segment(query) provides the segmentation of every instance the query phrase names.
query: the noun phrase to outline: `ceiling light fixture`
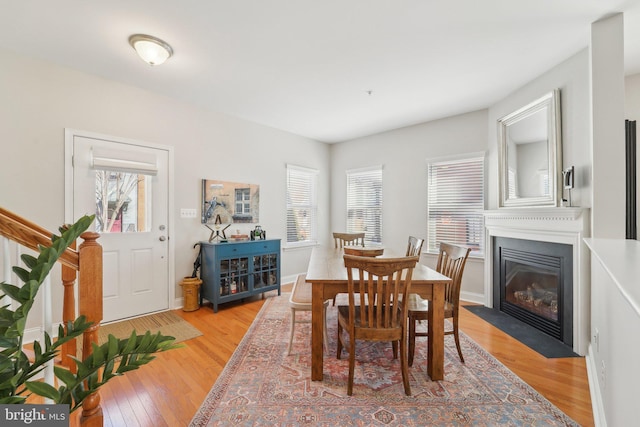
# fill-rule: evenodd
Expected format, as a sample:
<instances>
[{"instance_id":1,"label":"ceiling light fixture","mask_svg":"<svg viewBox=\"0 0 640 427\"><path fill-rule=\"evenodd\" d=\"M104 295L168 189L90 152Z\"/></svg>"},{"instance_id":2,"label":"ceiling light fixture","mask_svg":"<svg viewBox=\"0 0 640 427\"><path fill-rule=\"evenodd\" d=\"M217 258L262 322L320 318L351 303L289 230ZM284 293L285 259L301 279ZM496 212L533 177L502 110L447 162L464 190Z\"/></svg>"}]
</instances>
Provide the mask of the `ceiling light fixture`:
<instances>
[{"instance_id":1,"label":"ceiling light fixture","mask_svg":"<svg viewBox=\"0 0 640 427\"><path fill-rule=\"evenodd\" d=\"M146 62L151 65L159 65L165 62L173 53L171 46L162 40L152 36L141 34L135 34L129 37L129 43L136 51L139 56Z\"/></svg>"}]
</instances>

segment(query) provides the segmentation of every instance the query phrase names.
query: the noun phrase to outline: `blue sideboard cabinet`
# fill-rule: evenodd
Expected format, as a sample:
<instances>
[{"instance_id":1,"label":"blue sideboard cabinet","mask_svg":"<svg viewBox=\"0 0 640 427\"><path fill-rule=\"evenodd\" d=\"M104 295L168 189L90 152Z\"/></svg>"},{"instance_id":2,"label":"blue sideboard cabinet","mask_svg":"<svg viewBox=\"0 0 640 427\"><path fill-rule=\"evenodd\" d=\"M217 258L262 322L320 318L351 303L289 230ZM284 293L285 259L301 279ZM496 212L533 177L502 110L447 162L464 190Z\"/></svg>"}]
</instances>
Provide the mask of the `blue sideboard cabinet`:
<instances>
[{"instance_id":1,"label":"blue sideboard cabinet","mask_svg":"<svg viewBox=\"0 0 640 427\"><path fill-rule=\"evenodd\" d=\"M275 239L218 243L200 242L201 256L201 276L202 284L200 298L201 304L203 297L212 303L214 312L218 312L218 305L273 290L277 290L279 295L281 294L280 271L280 239Z\"/></svg>"}]
</instances>

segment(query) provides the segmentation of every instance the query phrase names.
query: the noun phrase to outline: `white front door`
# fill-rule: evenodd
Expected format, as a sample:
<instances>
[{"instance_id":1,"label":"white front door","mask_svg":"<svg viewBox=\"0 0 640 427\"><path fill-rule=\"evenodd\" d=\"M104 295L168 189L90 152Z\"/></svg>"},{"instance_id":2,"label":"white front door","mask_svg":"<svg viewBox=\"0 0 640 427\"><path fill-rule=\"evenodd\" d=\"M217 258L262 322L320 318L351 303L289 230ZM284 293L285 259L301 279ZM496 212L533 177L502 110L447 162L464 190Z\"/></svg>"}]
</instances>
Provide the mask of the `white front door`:
<instances>
[{"instance_id":1,"label":"white front door","mask_svg":"<svg viewBox=\"0 0 640 427\"><path fill-rule=\"evenodd\" d=\"M168 180L169 154L167 150L153 147L140 143L102 136L98 137L67 131L67 150L72 150L73 220L85 214L97 214L93 227L101 235L98 241L103 245L103 321L107 322L162 310L169 309L169 279Z\"/></svg>"}]
</instances>

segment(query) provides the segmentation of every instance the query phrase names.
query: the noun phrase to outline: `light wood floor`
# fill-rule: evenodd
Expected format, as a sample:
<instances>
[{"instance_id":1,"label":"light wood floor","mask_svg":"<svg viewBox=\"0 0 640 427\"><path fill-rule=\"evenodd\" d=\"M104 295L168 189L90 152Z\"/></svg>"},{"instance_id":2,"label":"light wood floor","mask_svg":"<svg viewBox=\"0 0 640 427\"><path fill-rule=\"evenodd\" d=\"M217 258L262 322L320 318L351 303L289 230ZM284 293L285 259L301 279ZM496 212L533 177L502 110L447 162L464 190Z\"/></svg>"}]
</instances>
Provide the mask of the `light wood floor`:
<instances>
[{"instance_id":1,"label":"light wood floor","mask_svg":"<svg viewBox=\"0 0 640 427\"><path fill-rule=\"evenodd\" d=\"M129 372L125 376L111 380L101 391L105 426L141 426L145 427L176 426L187 426L265 301L258 298L251 301L232 303L221 306L218 313L213 313L211 307L203 307L194 312L175 311L203 332L203 336L187 341L184 348L159 354L156 360L136 371ZM547 359L527 347L466 310L461 310L461 329L470 337L559 408L583 426L594 426L585 362L585 358Z\"/></svg>"}]
</instances>

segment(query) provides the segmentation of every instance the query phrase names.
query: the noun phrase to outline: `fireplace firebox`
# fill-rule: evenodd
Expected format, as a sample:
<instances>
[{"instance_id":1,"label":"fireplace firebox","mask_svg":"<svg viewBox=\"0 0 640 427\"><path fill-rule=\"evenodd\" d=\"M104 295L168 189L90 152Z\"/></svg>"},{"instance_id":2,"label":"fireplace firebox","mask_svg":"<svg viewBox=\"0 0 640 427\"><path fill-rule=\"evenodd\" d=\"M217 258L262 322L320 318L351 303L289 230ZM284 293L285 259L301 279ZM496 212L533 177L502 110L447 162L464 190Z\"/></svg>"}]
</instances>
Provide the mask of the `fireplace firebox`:
<instances>
[{"instance_id":1,"label":"fireplace firebox","mask_svg":"<svg viewBox=\"0 0 640 427\"><path fill-rule=\"evenodd\" d=\"M495 308L563 342L569 346L573 346L573 270L572 245L502 237L493 237L494 287L493 295Z\"/></svg>"}]
</instances>

